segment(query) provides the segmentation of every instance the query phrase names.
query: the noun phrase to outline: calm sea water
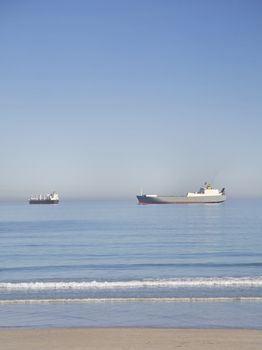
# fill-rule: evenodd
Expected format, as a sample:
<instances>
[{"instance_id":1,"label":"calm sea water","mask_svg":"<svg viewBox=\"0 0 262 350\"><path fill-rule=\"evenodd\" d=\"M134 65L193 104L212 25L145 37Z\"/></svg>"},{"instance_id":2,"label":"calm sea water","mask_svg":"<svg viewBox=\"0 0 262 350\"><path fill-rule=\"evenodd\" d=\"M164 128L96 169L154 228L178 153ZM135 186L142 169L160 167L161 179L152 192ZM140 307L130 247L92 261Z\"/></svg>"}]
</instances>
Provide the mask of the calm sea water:
<instances>
[{"instance_id":1,"label":"calm sea water","mask_svg":"<svg viewBox=\"0 0 262 350\"><path fill-rule=\"evenodd\" d=\"M225 204L213 205L158 205L138 206L135 201L112 201L62 202L58 205L29 205L25 203L0 203L0 327L55 327L102 326L201 327L241 327L262 329L262 200L252 200L228 200Z\"/></svg>"}]
</instances>

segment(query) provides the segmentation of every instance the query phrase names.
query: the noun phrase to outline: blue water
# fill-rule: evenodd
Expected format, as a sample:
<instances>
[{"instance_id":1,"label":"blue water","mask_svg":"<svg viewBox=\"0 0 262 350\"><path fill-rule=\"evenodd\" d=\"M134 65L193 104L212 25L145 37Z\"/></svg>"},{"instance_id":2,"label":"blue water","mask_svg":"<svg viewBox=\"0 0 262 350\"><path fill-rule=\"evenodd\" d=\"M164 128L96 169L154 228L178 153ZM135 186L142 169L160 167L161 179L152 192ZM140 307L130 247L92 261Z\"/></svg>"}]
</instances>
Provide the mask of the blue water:
<instances>
[{"instance_id":1,"label":"blue water","mask_svg":"<svg viewBox=\"0 0 262 350\"><path fill-rule=\"evenodd\" d=\"M25 203L0 203L0 304L1 316L0 327L53 327L104 326L199 327L241 327L262 329L262 200L245 200L229 200L225 203L216 205L158 205L138 206L135 201L96 201L62 202L58 205L29 205Z\"/></svg>"}]
</instances>

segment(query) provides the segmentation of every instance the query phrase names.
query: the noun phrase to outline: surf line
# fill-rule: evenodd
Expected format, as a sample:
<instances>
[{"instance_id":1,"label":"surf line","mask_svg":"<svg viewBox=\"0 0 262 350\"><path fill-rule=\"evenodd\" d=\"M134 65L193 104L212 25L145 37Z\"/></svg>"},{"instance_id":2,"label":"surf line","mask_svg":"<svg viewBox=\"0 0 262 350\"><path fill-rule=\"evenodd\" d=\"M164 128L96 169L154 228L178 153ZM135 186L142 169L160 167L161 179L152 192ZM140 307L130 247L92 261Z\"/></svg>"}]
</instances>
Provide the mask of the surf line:
<instances>
[{"instance_id":1,"label":"surf line","mask_svg":"<svg viewBox=\"0 0 262 350\"><path fill-rule=\"evenodd\" d=\"M123 298L78 298L42 299L13 299L0 300L0 304L4 305L5 304L58 304L87 303L91 304L96 303L137 303L141 302L146 303L172 303L179 302L183 303L198 302L231 302L235 301L240 302L262 302L262 297L258 297L248 296L243 297L182 297L158 298Z\"/></svg>"},{"instance_id":2,"label":"surf line","mask_svg":"<svg viewBox=\"0 0 262 350\"><path fill-rule=\"evenodd\" d=\"M95 281L85 282L73 282L75 281L67 282L4 282L0 283L0 290L62 290L69 289L73 290L88 289L122 289L145 288L188 288L209 287L216 288L225 287L229 288L244 287L262 287L262 276L252 278L248 277L234 278L236 277L221 278L187 278L183 279L151 280L118 281L114 281L108 282L109 281L99 282Z\"/></svg>"}]
</instances>

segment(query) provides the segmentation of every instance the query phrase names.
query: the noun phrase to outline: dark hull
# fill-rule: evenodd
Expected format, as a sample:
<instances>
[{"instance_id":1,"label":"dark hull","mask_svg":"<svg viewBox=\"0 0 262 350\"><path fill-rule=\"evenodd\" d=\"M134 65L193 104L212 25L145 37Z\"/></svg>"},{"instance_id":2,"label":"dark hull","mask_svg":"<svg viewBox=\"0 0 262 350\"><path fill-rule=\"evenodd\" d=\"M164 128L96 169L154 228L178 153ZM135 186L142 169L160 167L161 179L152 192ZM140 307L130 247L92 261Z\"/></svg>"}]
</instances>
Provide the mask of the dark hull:
<instances>
[{"instance_id":1,"label":"dark hull","mask_svg":"<svg viewBox=\"0 0 262 350\"><path fill-rule=\"evenodd\" d=\"M33 200L29 200L29 204L58 204L59 202L59 200L51 200L47 199L41 200L36 200L38 199L35 200L31 199Z\"/></svg>"}]
</instances>

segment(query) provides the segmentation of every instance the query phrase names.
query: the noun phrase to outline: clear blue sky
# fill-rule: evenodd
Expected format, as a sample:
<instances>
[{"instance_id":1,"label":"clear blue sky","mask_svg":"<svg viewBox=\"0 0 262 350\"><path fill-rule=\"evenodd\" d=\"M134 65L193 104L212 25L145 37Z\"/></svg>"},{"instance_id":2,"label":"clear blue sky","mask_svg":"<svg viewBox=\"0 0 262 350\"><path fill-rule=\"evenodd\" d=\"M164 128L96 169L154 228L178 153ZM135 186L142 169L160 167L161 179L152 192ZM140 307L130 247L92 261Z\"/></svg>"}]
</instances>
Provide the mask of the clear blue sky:
<instances>
[{"instance_id":1,"label":"clear blue sky","mask_svg":"<svg viewBox=\"0 0 262 350\"><path fill-rule=\"evenodd\" d=\"M137 0L22 0L0 0L0 116L0 149L1 155L0 198L23 198L36 193L44 193L56 190L65 198L133 198L142 186L146 193L179 194L189 190L196 190L206 180L219 187L225 186L231 196L262 195L262 2L258 0L189 0L183 1Z\"/></svg>"}]
</instances>

